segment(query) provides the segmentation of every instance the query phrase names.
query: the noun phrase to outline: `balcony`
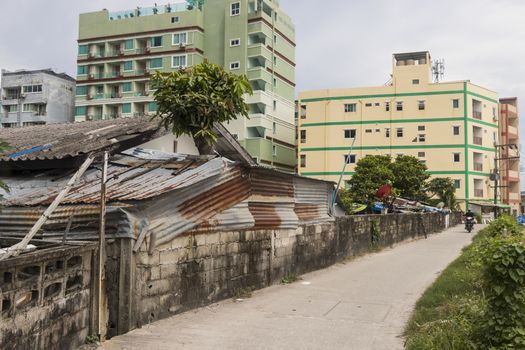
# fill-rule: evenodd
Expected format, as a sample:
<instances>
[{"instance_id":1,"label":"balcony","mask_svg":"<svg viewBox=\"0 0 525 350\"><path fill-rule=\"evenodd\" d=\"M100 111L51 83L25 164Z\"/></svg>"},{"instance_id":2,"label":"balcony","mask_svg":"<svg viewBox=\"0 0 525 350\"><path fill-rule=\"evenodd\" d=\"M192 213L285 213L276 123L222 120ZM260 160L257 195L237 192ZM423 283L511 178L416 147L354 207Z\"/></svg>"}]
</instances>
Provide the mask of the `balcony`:
<instances>
[{"instance_id":1,"label":"balcony","mask_svg":"<svg viewBox=\"0 0 525 350\"><path fill-rule=\"evenodd\" d=\"M520 193L516 192L510 192L509 195L509 200L515 202L521 202L521 198Z\"/></svg>"},{"instance_id":2,"label":"balcony","mask_svg":"<svg viewBox=\"0 0 525 350\"><path fill-rule=\"evenodd\" d=\"M247 76L249 80L262 80L270 84L272 83L272 75L267 71L263 68L251 68L253 69L248 69Z\"/></svg>"},{"instance_id":3,"label":"balcony","mask_svg":"<svg viewBox=\"0 0 525 350\"><path fill-rule=\"evenodd\" d=\"M262 44L256 44L248 47L248 57L261 57L265 59L267 61L271 61L272 59L272 55L270 51Z\"/></svg>"},{"instance_id":4,"label":"balcony","mask_svg":"<svg viewBox=\"0 0 525 350\"><path fill-rule=\"evenodd\" d=\"M268 130L272 130L273 126L273 122L272 122L271 118L270 118L264 114L250 114L249 117L251 118L246 120L246 126L249 127L260 127L264 128Z\"/></svg>"},{"instance_id":5,"label":"balcony","mask_svg":"<svg viewBox=\"0 0 525 350\"><path fill-rule=\"evenodd\" d=\"M474 163L474 170L477 171L483 171L483 164L481 163Z\"/></svg>"},{"instance_id":6,"label":"balcony","mask_svg":"<svg viewBox=\"0 0 525 350\"><path fill-rule=\"evenodd\" d=\"M483 145L483 139L482 137L478 137L474 136L473 139L473 143L476 145L481 145L479 146Z\"/></svg>"},{"instance_id":7,"label":"balcony","mask_svg":"<svg viewBox=\"0 0 525 350\"><path fill-rule=\"evenodd\" d=\"M508 124L507 130L509 138L518 138L518 131L517 127L509 125Z\"/></svg>"},{"instance_id":8,"label":"balcony","mask_svg":"<svg viewBox=\"0 0 525 350\"><path fill-rule=\"evenodd\" d=\"M513 170L509 170L508 173L508 175L509 181L514 182L520 181L519 180L520 176L518 171Z\"/></svg>"},{"instance_id":9,"label":"balcony","mask_svg":"<svg viewBox=\"0 0 525 350\"><path fill-rule=\"evenodd\" d=\"M484 193L483 189L474 189L474 196L478 198L482 198L484 197Z\"/></svg>"},{"instance_id":10,"label":"balcony","mask_svg":"<svg viewBox=\"0 0 525 350\"><path fill-rule=\"evenodd\" d=\"M482 112L480 111L473 111L473 118L480 120L482 119Z\"/></svg>"}]
</instances>

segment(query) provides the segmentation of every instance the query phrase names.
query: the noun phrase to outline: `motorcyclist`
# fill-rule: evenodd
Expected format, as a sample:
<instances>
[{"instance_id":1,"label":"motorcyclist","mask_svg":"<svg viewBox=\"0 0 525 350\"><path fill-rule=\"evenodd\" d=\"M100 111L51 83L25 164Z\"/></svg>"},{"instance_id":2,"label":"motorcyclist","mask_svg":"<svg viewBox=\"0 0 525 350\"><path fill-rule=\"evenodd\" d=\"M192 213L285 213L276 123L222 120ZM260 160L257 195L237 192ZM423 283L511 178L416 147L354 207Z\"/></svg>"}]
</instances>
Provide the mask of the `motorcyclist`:
<instances>
[{"instance_id":1,"label":"motorcyclist","mask_svg":"<svg viewBox=\"0 0 525 350\"><path fill-rule=\"evenodd\" d=\"M464 216L465 218L465 227L470 233L470 231L473 227L475 222L475 214L469 209L468 209ZM469 227L468 227L470 224L470 230Z\"/></svg>"}]
</instances>

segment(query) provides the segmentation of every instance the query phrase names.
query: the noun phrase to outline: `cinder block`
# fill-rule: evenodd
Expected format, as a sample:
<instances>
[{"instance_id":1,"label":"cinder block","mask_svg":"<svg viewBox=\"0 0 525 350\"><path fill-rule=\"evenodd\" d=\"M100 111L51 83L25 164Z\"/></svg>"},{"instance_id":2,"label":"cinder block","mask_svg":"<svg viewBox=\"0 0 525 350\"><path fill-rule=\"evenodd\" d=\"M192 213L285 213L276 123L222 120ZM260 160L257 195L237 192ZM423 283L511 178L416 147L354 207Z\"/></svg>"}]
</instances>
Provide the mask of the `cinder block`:
<instances>
[{"instance_id":1,"label":"cinder block","mask_svg":"<svg viewBox=\"0 0 525 350\"><path fill-rule=\"evenodd\" d=\"M205 235L205 239L206 245L214 245L219 244L220 240L220 233L216 232L217 233L210 233Z\"/></svg>"}]
</instances>

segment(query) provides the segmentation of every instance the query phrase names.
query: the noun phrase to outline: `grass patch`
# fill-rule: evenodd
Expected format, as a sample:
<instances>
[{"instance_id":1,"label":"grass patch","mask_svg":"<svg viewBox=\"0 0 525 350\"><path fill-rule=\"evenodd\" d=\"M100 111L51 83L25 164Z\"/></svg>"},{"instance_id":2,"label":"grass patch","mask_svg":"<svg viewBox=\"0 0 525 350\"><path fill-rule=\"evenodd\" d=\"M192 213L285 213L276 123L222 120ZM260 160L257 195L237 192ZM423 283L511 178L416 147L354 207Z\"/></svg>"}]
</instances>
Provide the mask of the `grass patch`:
<instances>
[{"instance_id":1,"label":"grass patch","mask_svg":"<svg viewBox=\"0 0 525 350\"><path fill-rule=\"evenodd\" d=\"M245 287L247 288L242 288L236 289L233 295L233 298L234 300L239 299L244 299L251 298L252 296L252 291L253 291L251 287Z\"/></svg>"},{"instance_id":2,"label":"grass patch","mask_svg":"<svg viewBox=\"0 0 525 350\"><path fill-rule=\"evenodd\" d=\"M495 257L494 248L499 244L505 247L514 240L523 240L523 231L510 217L502 217L478 233L474 238L472 244L464 249L461 255L445 269L432 286L428 288L418 301L411 318L406 327L405 332L406 342L404 347L408 350L449 350L492 349L519 349L513 344L519 344L520 339L513 339L499 338L499 333L489 339L488 335L494 327L487 328L487 321L493 313L494 297L494 283L490 281L490 275L491 257ZM521 323L515 325L505 321L512 320L511 312L506 313L500 321L503 334L511 330L516 330L516 334L525 334L525 330ZM524 291L518 286L511 289L512 295L521 296ZM525 276L525 270L518 266L516 270L516 274ZM517 257L524 252L520 245L515 253ZM505 260L506 266L510 267L510 263ZM503 279L502 283L510 283ZM525 256L518 258L525 260ZM513 327L506 327L509 323Z\"/></svg>"},{"instance_id":3,"label":"grass patch","mask_svg":"<svg viewBox=\"0 0 525 350\"><path fill-rule=\"evenodd\" d=\"M295 282L300 279L299 278L298 275L294 274L288 274L283 277L281 281L281 284L290 284Z\"/></svg>"}]
</instances>

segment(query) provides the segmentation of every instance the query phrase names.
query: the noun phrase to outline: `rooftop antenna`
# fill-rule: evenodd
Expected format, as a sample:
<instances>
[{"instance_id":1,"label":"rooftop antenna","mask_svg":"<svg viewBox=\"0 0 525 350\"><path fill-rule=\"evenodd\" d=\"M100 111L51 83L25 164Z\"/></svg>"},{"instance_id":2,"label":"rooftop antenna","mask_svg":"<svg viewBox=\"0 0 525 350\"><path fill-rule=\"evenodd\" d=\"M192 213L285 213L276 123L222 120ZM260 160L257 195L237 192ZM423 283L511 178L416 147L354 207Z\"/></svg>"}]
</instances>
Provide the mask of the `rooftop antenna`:
<instances>
[{"instance_id":1,"label":"rooftop antenna","mask_svg":"<svg viewBox=\"0 0 525 350\"><path fill-rule=\"evenodd\" d=\"M443 79L445 71L445 63L444 59L439 59L437 60L433 60L432 65L432 71L433 79L435 83L438 83Z\"/></svg>"}]
</instances>

